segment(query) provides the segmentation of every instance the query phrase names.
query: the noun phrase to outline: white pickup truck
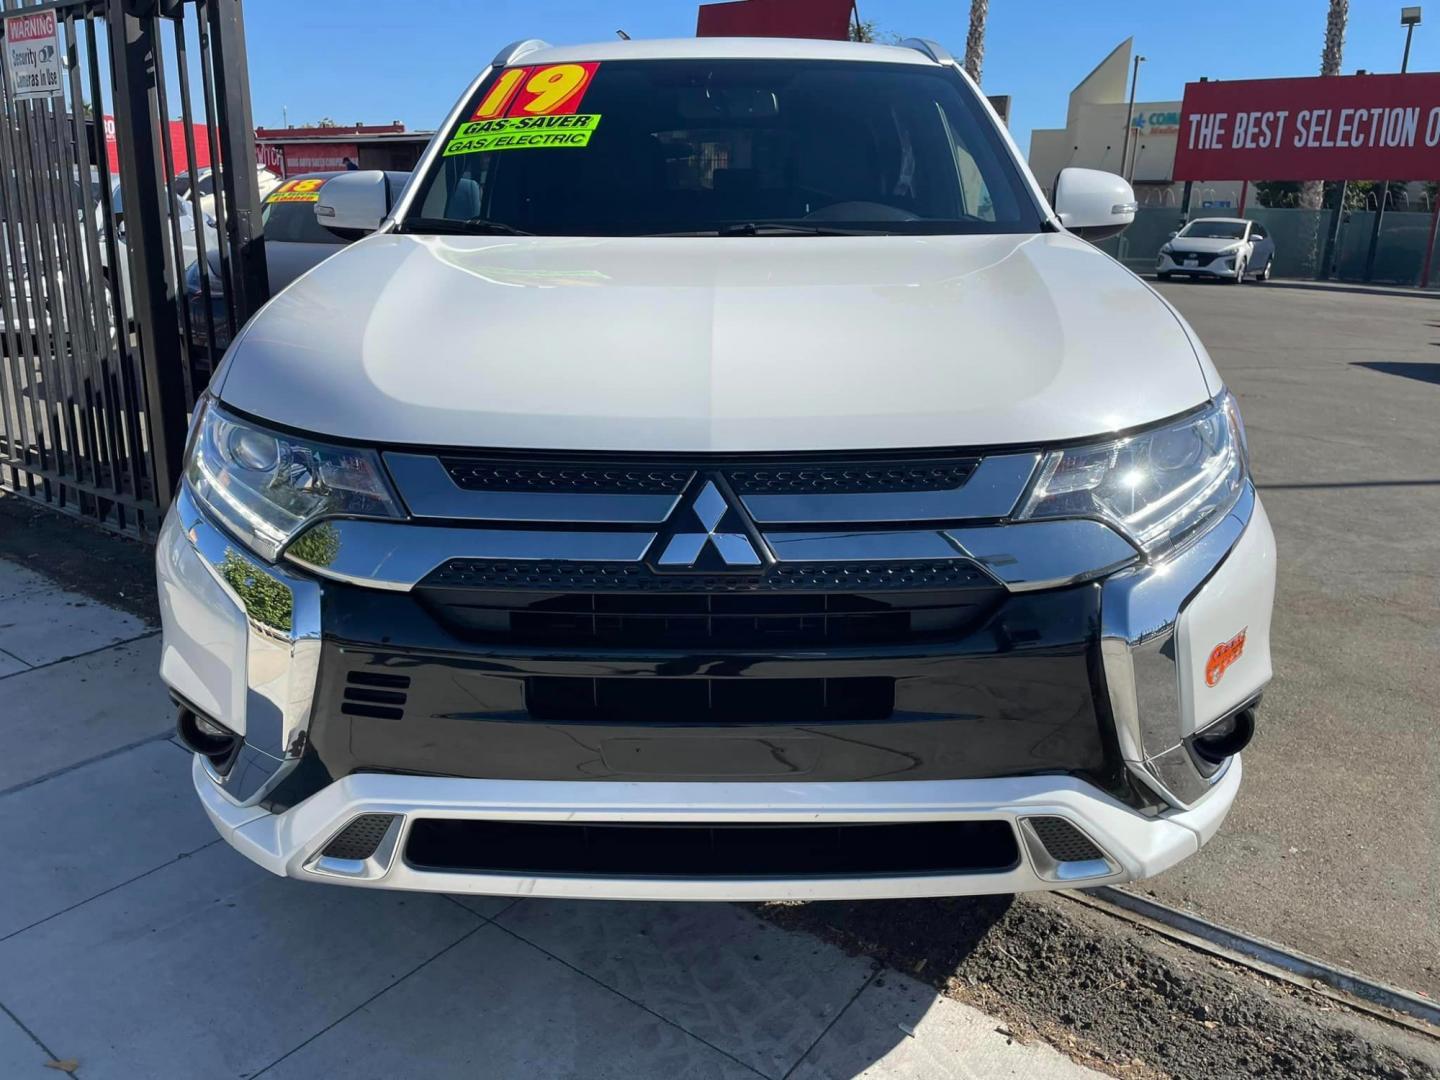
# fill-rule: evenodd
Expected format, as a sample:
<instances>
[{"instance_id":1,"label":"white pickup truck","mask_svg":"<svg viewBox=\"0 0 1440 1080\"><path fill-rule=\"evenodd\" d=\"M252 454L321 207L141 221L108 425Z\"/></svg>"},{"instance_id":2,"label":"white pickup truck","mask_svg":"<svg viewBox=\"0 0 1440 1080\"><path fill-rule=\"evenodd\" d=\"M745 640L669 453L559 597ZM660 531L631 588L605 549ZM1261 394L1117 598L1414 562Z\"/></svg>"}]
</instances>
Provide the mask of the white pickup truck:
<instances>
[{"instance_id":1,"label":"white pickup truck","mask_svg":"<svg viewBox=\"0 0 1440 1080\"><path fill-rule=\"evenodd\" d=\"M1197 852L1227 816L1266 682L1276 557L1235 401L1190 327L1153 289L1081 238L1114 232L1133 218L1133 193L1118 176L1066 169L1049 204L984 97L940 46L704 39L506 48L464 93L397 200L377 172L331 180L314 209L327 226L371 232L277 295L235 339L195 420L184 483L158 545L164 660L199 798L224 839L273 873L355 886L517 895L729 899L956 895L1100 885L1152 875Z\"/></svg>"}]
</instances>

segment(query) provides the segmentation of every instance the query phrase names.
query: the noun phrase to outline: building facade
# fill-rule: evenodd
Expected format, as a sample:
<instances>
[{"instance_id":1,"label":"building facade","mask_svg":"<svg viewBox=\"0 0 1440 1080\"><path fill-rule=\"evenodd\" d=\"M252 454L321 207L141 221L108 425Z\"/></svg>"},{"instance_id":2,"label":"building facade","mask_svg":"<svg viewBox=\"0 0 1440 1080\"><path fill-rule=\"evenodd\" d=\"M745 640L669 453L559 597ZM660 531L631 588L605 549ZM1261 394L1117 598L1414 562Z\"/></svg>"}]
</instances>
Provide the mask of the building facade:
<instances>
[{"instance_id":1,"label":"building facade","mask_svg":"<svg viewBox=\"0 0 1440 1080\"><path fill-rule=\"evenodd\" d=\"M1065 128L1032 130L1028 163L1045 189L1051 191L1060 170L1072 166L1106 170L1131 178L1141 207L1179 207L1183 199L1183 185L1172 180L1182 103L1178 100L1137 102L1132 112L1128 107L1133 41L1129 38L1114 49L1070 92ZM1242 180L1197 182L1192 193L1192 210L1237 208L1242 197ZM1128 151L1125 146L1127 125L1130 132Z\"/></svg>"}]
</instances>

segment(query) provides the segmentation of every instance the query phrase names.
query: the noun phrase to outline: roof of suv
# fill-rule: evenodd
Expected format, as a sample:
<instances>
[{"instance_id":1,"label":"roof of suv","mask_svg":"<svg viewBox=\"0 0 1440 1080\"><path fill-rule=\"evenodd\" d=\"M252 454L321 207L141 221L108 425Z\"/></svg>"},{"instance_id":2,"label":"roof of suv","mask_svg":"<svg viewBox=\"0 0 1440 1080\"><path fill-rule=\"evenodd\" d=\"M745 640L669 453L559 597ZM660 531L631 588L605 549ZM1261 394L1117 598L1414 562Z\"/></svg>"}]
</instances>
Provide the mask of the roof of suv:
<instances>
[{"instance_id":1,"label":"roof of suv","mask_svg":"<svg viewBox=\"0 0 1440 1080\"><path fill-rule=\"evenodd\" d=\"M610 41L589 44L554 46L537 42L542 47L521 53L514 62L529 65L594 61L676 59L817 59L919 64L935 64L924 52L909 47L808 39L711 37L682 39Z\"/></svg>"}]
</instances>

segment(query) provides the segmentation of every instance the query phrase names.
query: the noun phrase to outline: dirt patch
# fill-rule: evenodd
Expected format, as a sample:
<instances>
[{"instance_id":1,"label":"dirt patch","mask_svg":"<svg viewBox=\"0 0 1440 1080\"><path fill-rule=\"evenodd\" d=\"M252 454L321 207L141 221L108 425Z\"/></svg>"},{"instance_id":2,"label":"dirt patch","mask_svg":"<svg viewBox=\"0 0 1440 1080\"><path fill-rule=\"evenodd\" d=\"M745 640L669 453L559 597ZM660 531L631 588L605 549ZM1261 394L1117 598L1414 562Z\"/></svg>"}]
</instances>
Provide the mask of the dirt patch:
<instances>
[{"instance_id":1,"label":"dirt patch","mask_svg":"<svg viewBox=\"0 0 1440 1080\"><path fill-rule=\"evenodd\" d=\"M1042 1038L1084 1063L1127 1080L1249 1080L1253 1078L1324 1078L1328 1080L1432 1080L1440 1076L1440 1042L1344 1009L1322 997L1255 975L1064 899L1042 895L1033 897L762 905L758 914L785 927L809 931L854 953L871 956L960 1000L1001 1018L1018 1039Z\"/></svg>"},{"instance_id":2,"label":"dirt patch","mask_svg":"<svg viewBox=\"0 0 1440 1080\"><path fill-rule=\"evenodd\" d=\"M90 525L80 519L14 496L0 494L0 556L45 576L65 588L124 611L159 627L159 618L152 547Z\"/></svg>"}]
</instances>

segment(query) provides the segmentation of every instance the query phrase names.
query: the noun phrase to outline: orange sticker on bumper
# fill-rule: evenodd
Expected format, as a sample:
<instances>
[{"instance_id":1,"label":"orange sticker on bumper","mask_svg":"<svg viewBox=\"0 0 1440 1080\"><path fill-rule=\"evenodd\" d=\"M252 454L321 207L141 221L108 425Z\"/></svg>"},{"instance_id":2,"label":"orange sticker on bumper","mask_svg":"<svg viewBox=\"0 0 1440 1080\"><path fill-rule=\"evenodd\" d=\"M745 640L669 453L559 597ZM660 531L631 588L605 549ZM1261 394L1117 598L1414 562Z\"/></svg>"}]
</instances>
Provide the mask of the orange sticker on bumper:
<instances>
[{"instance_id":1,"label":"orange sticker on bumper","mask_svg":"<svg viewBox=\"0 0 1440 1080\"><path fill-rule=\"evenodd\" d=\"M1207 662L1205 678L1207 686L1214 687L1219 683L1228 669L1243 655L1248 627L1232 639L1217 646L1213 649Z\"/></svg>"}]
</instances>

